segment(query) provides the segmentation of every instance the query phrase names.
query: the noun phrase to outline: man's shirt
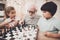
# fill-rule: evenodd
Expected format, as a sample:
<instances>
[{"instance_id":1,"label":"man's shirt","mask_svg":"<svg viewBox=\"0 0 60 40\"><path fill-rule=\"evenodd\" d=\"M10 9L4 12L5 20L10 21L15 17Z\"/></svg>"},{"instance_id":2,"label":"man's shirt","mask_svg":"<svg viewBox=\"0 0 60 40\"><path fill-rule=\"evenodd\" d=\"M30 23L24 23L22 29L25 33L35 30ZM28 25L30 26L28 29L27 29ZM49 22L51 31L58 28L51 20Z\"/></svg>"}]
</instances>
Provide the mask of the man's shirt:
<instances>
[{"instance_id":1,"label":"man's shirt","mask_svg":"<svg viewBox=\"0 0 60 40\"><path fill-rule=\"evenodd\" d=\"M28 15L26 15L24 19L27 25L28 24L36 25L40 17L41 16L37 15L33 18L32 18Z\"/></svg>"}]
</instances>

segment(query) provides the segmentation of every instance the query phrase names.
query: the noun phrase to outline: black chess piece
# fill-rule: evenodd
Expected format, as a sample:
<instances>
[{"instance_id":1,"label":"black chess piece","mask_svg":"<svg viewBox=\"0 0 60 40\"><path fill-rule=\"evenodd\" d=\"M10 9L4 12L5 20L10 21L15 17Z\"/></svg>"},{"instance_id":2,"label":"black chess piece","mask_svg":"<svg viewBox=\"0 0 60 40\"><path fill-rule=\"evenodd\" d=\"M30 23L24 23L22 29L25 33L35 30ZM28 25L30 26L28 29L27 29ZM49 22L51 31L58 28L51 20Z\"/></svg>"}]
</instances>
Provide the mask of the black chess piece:
<instances>
[{"instance_id":1,"label":"black chess piece","mask_svg":"<svg viewBox=\"0 0 60 40\"><path fill-rule=\"evenodd\" d=\"M2 36L2 30L0 30L0 36Z\"/></svg>"},{"instance_id":2,"label":"black chess piece","mask_svg":"<svg viewBox=\"0 0 60 40\"><path fill-rule=\"evenodd\" d=\"M18 24L17 26L20 31L21 33L22 31L22 25Z\"/></svg>"},{"instance_id":3,"label":"black chess piece","mask_svg":"<svg viewBox=\"0 0 60 40\"><path fill-rule=\"evenodd\" d=\"M4 28L3 38L4 38L8 37L6 36L7 32L5 25Z\"/></svg>"},{"instance_id":4,"label":"black chess piece","mask_svg":"<svg viewBox=\"0 0 60 40\"><path fill-rule=\"evenodd\" d=\"M22 23L22 28L26 27L27 23L26 25L25 19L23 25Z\"/></svg>"},{"instance_id":5,"label":"black chess piece","mask_svg":"<svg viewBox=\"0 0 60 40\"><path fill-rule=\"evenodd\" d=\"M35 30L35 25L33 25L32 26Z\"/></svg>"},{"instance_id":6,"label":"black chess piece","mask_svg":"<svg viewBox=\"0 0 60 40\"><path fill-rule=\"evenodd\" d=\"M12 27L10 27L10 35L11 33L10 37L13 37L14 36L12 31Z\"/></svg>"},{"instance_id":7,"label":"black chess piece","mask_svg":"<svg viewBox=\"0 0 60 40\"><path fill-rule=\"evenodd\" d=\"M15 31L17 31L15 26L13 29Z\"/></svg>"}]
</instances>

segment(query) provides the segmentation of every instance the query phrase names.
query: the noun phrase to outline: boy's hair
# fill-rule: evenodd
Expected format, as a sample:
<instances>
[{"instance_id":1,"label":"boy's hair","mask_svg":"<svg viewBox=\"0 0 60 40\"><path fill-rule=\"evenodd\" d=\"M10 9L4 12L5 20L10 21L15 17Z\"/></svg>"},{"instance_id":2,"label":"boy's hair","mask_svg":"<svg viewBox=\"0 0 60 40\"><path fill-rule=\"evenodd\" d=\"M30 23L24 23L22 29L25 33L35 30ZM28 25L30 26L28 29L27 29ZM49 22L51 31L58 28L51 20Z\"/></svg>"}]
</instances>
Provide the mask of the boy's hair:
<instances>
[{"instance_id":1,"label":"boy's hair","mask_svg":"<svg viewBox=\"0 0 60 40\"><path fill-rule=\"evenodd\" d=\"M44 4L43 4L41 8L42 11L46 11L50 12L53 17L54 15L55 14L57 9L57 5L53 2L48 2Z\"/></svg>"},{"instance_id":2,"label":"boy's hair","mask_svg":"<svg viewBox=\"0 0 60 40\"><path fill-rule=\"evenodd\" d=\"M5 13L6 18L8 18L10 17L6 14L9 14L11 10L15 10L14 7L9 6L7 7L6 7L4 11Z\"/></svg>"}]
</instances>

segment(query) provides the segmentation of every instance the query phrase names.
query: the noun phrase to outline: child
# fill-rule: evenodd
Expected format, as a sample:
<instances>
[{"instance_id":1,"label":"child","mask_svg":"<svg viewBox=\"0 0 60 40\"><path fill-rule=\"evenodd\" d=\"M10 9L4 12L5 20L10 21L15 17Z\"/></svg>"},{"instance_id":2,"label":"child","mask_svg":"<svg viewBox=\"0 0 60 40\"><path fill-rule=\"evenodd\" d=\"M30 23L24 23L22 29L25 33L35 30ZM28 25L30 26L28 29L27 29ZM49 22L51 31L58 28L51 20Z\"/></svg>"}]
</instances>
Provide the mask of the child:
<instances>
[{"instance_id":1,"label":"child","mask_svg":"<svg viewBox=\"0 0 60 40\"><path fill-rule=\"evenodd\" d=\"M15 20L16 15L16 11L15 11L14 7L8 6L10 7L6 7L5 10L5 15L6 17L4 22L0 24L0 26L7 26L9 28L10 27L12 27L18 24L16 23L19 21Z\"/></svg>"},{"instance_id":2,"label":"child","mask_svg":"<svg viewBox=\"0 0 60 40\"><path fill-rule=\"evenodd\" d=\"M60 21L59 21L54 17L53 17L55 14L57 10L57 5L53 2L48 2L44 4L43 4L41 8L41 9L43 13L43 17L39 19L41 20L38 21L38 25L40 30L38 38L40 40L60 40L59 37L60 39L60 33L59 35L60 27Z\"/></svg>"}]
</instances>

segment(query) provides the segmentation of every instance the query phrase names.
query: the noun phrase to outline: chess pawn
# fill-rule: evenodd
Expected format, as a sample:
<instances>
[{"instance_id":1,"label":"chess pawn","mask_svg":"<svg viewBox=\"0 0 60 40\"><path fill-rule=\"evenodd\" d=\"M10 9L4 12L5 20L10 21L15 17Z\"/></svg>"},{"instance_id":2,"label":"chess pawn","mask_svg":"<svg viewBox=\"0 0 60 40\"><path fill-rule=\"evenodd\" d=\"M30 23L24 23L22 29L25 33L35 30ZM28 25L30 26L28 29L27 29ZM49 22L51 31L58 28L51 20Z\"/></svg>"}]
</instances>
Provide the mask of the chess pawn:
<instances>
[{"instance_id":1,"label":"chess pawn","mask_svg":"<svg viewBox=\"0 0 60 40\"><path fill-rule=\"evenodd\" d=\"M25 30L23 31L28 31L28 26L27 26L23 28Z\"/></svg>"},{"instance_id":2,"label":"chess pawn","mask_svg":"<svg viewBox=\"0 0 60 40\"><path fill-rule=\"evenodd\" d=\"M12 31L15 36L17 31L12 30Z\"/></svg>"},{"instance_id":3,"label":"chess pawn","mask_svg":"<svg viewBox=\"0 0 60 40\"><path fill-rule=\"evenodd\" d=\"M0 36L2 36L2 30L0 30Z\"/></svg>"},{"instance_id":4,"label":"chess pawn","mask_svg":"<svg viewBox=\"0 0 60 40\"><path fill-rule=\"evenodd\" d=\"M32 33L35 29L35 26L33 25L32 24L31 31Z\"/></svg>"},{"instance_id":5,"label":"chess pawn","mask_svg":"<svg viewBox=\"0 0 60 40\"><path fill-rule=\"evenodd\" d=\"M23 33L21 31L20 34L19 33L18 37L20 40L23 38Z\"/></svg>"},{"instance_id":6,"label":"chess pawn","mask_svg":"<svg viewBox=\"0 0 60 40\"><path fill-rule=\"evenodd\" d=\"M11 35L9 36L13 37L14 36L12 30L11 26L10 28L10 33Z\"/></svg>"},{"instance_id":7,"label":"chess pawn","mask_svg":"<svg viewBox=\"0 0 60 40\"><path fill-rule=\"evenodd\" d=\"M32 26L35 30L35 25L33 25Z\"/></svg>"},{"instance_id":8,"label":"chess pawn","mask_svg":"<svg viewBox=\"0 0 60 40\"><path fill-rule=\"evenodd\" d=\"M27 34L24 33L23 36L23 40L27 40Z\"/></svg>"},{"instance_id":9,"label":"chess pawn","mask_svg":"<svg viewBox=\"0 0 60 40\"><path fill-rule=\"evenodd\" d=\"M17 36L19 31L20 32L17 26L16 28L17 32L16 30L16 34Z\"/></svg>"},{"instance_id":10,"label":"chess pawn","mask_svg":"<svg viewBox=\"0 0 60 40\"><path fill-rule=\"evenodd\" d=\"M8 37L6 36L7 32L6 31L6 27L4 27L4 31L3 38L4 38Z\"/></svg>"},{"instance_id":11,"label":"chess pawn","mask_svg":"<svg viewBox=\"0 0 60 40\"><path fill-rule=\"evenodd\" d=\"M15 31L17 31L15 26L13 29Z\"/></svg>"},{"instance_id":12,"label":"chess pawn","mask_svg":"<svg viewBox=\"0 0 60 40\"><path fill-rule=\"evenodd\" d=\"M12 38L10 37L5 38L8 40L9 40Z\"/></svg>"},{"instance_id":13,"label":"chess pawn","mask_svg":"<svg viewBox=\"0 0 60 40\"><path fill-rule=\"evenodd\" d=\"M32 25L29 25L28 28L28 30L31 30L32 26L31 28Z\"/></svg>"},{"instance_id":14,"label":"chess pawn","mask_svg":"<svg viewBox=\"0 0 60 40\"><path fill-rule=\"evenodd\" d=\"M7 33L6 36L9 37L10 35L10 33Z\"/></svg>"},{"instance_id":15,"label":"chess pawn","mask_svg":"<svg viewBox=\"0 0 60 40\"><path fill-rule=\"evenodd\" d=\"M23 29L22 23L20 27L20 32L22 32L22 27Z\"/></svg>"},{"instance_id":16,"label":"chess pawn","mask_svg":"<svg viewBox=\"0 0 60 40\"><path fill-rule=\"evenodd\" d=\"M22 31L22 25L19 24L17 25L19 30L20 30L21 33Z\"/></svg>"}]
</instances>

